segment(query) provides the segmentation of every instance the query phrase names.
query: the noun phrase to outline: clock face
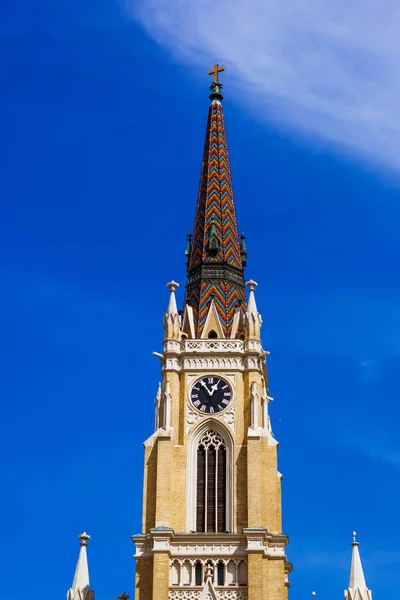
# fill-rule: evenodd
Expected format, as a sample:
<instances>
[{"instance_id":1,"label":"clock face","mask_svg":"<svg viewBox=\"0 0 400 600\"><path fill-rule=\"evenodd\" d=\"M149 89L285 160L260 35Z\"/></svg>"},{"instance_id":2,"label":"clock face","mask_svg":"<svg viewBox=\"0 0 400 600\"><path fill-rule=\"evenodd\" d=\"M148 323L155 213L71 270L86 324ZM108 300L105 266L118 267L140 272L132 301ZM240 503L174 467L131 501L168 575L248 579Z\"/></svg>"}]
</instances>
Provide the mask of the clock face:
<instances>
[{"instance_id":1,"label":"clock face","mask_svg":"<svg viewBox=\"0 0 400 600\"><path fill-rule=\"evenodd\" d=\"M207 376L197 381L192 388L190 396L192 404L195 408L203 413L210 414L218 413L227 408L232 399L232 389L229 383L219 376Z\"/></svg>"}]
</instances>

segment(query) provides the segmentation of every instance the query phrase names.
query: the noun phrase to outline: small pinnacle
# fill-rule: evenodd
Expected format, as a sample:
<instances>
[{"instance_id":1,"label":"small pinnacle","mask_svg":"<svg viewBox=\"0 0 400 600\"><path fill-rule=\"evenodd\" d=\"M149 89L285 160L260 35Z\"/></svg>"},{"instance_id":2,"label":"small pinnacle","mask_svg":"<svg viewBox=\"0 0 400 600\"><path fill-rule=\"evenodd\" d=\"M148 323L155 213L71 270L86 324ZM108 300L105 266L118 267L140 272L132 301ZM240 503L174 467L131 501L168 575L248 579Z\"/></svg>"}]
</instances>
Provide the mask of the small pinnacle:
<instances>
[{"instance_id":1,"label":"small pinnacle","mask_svg":"<svg viewBox=\"0 0 400 600\"><path fill-rule=\"evenodd\" d=\"M86 546L89 544L87 543L90 538L90 535L89 535L85 532L78 536L79 541L80 539L81 541L80 546Z\"/></svg>"},{"instance_id":2,"label":"small pinnacle","mask_svg":"<svg viewBox=\"0 0 400 600\"><path fill-rule=\"evenodd\" d=\"M157 390L157 392L155 400L156 403L159 403L161 398L161 383L159 382Z\"/></svg>"},{"instance_id":3,"label":"small pinnacle","mask_svg":"<svg viewBox=\"0 0 400 600\"><path fill-rule=\"evenodd\" d=\"M118 596L118 600L129 600L130 598L130 596L128 595L124 592Z\"/></svg>"}]
</instances>

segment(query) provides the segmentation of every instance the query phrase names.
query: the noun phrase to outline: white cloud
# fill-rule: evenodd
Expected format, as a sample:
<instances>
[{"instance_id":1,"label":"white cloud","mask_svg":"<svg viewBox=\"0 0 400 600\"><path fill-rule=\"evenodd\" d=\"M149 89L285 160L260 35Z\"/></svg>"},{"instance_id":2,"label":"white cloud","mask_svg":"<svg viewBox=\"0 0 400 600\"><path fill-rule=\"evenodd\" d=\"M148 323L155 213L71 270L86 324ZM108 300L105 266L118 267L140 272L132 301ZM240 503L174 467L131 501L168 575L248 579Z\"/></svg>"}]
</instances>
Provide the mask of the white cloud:
<instances>
[{"instance_id":1,"label":"white cloud","mask_svg":"<svg viewBox=\"0 0 400 600\"><path fill-rule=\"evenodd\" d=\"M357 155L398 170L400 163L400 2L393 0L137 0L125 0L129 5L132 14L159 43L167 47L178 60L201 66L202 71L217 60L229 69L223 79L242 96L243 102L253 104L262 118L330 142Z\"/></svg>"},{"instance_id":2,"label":"white cloud","mask_svg":"<svg viewBox=\"0 0 400 600\"><path fill-rule=\"evenodd\" d=\"M374 432L367 435L355 434L353 433L348 435L343 441L345 444L353 447L363 454L375 460L398 467L400 464L400 449L397 444L386 435L381 435Z\"/></svg>"}]
</instances>

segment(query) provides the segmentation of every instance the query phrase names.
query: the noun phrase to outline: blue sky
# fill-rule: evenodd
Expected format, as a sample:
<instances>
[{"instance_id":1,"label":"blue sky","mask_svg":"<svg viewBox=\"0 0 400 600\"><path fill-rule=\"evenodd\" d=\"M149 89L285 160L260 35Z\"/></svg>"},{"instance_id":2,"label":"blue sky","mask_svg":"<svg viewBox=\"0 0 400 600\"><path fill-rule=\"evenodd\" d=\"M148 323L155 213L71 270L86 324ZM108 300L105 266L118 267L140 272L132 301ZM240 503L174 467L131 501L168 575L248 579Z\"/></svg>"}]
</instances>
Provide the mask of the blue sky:
<instances>
[{"instance_id":1,"label":"blue sky","mask_svg":"<svg viewBox=\"0 0 400 600\"><path fill-rule=\"evenodd\" d=\"M353 96L347 88L349 47L337 13L329 16L341 38L326 46L335 86L344 92L332 97L320 70L304 64L305 75L293 81L302 54L296 51L306 33L318 45L308 29L297 37L304 20L299 17L296 30L272 1L267 13L253 0L254 15L275 18L275 37L264 46L244 35L233 44L241 5L233 1L228 25L215 15L213 31L199 0L182 20L182 4L144 1L134 7L111 0L83 0L79 3L19 0L0 4L0 101L1 113L0 177L3 201L0 223L0 308L3 315L0 348L2 488L0 498L2 596L52 599L64 595L72 580L78 550L77 535L83 530L90 532L89 565L97 600L107 600L132 589L133 568L131 535L141 528L142 443L153 429L153 401L159 377L159 363L150 353L161 349L163 316L168 300L167 281L180 281L180 302L185 281L184 256L187 229L192 228L208 103L208 70L216 59L225 64L225 113L240 231L246 232L249 256L247 276L258 280L257 301L264 320L263 337L269 356L272 425L280 446L285 532L290 536L289 557L294 563L291 600L309 598L313 589L324 600L339 599L348 583L351 531L358 530L367 581L377 600L395 593L400 583L399 520L400 463L399 422L400 287L398 275L400 203L398 177L396 78L390 78L396 58L389 30L385 40L370 36L369 54L353 48L360 68ZM386 12L353 20L354 44L370 32L371 23ZM261 72L245 68L244 58L253 56ZM308 25L324 35L323 18ZM315 0L304 3L315 16ZM290 31L290 50L281 53ZM266 51L274 58L272 66L265 62ZM380 91L369 95L373 82ZM251 34L251 21L242 30Z\"/></svg>"}]
</instances>

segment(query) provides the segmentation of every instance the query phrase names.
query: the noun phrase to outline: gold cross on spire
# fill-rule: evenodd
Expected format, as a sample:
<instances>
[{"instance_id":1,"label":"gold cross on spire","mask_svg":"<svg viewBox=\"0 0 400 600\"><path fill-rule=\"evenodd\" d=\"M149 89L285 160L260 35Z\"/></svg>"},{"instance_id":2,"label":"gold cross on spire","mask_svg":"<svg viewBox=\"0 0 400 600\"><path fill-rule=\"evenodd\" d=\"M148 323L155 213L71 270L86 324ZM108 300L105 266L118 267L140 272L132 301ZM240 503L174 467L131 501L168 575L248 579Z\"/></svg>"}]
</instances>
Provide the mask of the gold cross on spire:
<instances>
[{"instance_id":1,"label":"gold cross on spire","mask_svg":"<svg viewBox=\"0 0 400 600\"><path fill-rule=\"evenodd\" d=\"M218 75L219 73L224 71L225 70L222 66L220 69L218 64L217 62L214 66L214 69L208 72L209 75L214 75L214 83L217 84L219 83L218 79Z\"/></svg>"}]
</instances>

